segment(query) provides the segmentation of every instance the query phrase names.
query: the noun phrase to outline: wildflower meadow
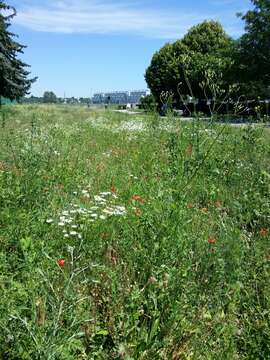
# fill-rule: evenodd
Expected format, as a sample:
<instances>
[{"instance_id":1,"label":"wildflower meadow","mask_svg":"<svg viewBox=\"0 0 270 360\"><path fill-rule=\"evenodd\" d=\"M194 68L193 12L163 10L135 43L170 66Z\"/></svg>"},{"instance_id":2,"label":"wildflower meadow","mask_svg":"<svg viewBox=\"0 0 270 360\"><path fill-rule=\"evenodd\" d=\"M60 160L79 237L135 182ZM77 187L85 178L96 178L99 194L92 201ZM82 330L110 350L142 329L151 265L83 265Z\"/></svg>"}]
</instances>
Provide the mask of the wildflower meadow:
<instances>
[{"instance_id":1,"label":"wildflower meadow","mask_svg":"<svg viewBox=\"0 0 270 360\"><path fill-rule=\"evenodd\" d=\"M14 360L71 360L75 359L156 360L211 360L270 359L270 250L269 241L270 219L270 131L264 124L238 126L195 118L187 122L169 115L161 119L157 114L122 114L108 110L66 105L19 105L2 107L0 116L0 358Z\"/></svg>"}]
</instances>

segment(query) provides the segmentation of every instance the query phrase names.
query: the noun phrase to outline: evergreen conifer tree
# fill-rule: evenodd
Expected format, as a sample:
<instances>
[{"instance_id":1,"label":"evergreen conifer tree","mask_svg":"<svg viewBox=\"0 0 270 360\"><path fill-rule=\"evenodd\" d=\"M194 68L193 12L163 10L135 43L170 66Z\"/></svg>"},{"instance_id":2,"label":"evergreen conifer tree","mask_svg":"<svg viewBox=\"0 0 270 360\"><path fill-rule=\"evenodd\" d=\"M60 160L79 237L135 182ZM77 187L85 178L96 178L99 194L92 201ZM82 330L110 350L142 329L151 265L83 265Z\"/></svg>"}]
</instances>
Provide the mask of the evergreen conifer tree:
<instances>
[{"instance_id":1,"label":"evergreen conifer tree","mask_svg":"<svg viewBox=\"0 0 270 360\"><path fill-rule=\"evenodd\" d=\"M16 10L12 7L0 0L0 104L2 96L11 100L18 99L27 94L32 84L37 78L28 79L30 72L25 69L30 66L26 64L18 58L18 54L23 54L23 50L26 46L20 44L13 39L18 36L9 31L11 21L16 14Z\"/></svg>"}]
</instances>

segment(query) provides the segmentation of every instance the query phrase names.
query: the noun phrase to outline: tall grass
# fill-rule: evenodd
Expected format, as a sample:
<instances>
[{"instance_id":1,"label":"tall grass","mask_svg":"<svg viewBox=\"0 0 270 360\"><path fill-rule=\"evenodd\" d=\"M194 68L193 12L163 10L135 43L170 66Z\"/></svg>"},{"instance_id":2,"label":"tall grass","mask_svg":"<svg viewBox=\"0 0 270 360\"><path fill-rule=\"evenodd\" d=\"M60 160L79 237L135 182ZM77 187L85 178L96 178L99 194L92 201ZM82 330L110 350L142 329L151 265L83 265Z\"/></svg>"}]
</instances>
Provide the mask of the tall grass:
<instances>
[{"instance_id":1,"label":"tall grass","mask_svg":"<svg viewBox=\"0 0 270 360\"><path fill-rule=\"evenodd\" d=\"M270 297L269 277L270 273L269 225L270 205L269 133L267 129L249 126L238 128L199 121L185 122L172 118L165 120L141 115L129 117L107 111L95 111L85 108L53 106L20 106L3 109L0 137L0 359L174 359L270 359L269 323ZM140 124L137 130L133 123Z\"/></svg>"}]
</instances>

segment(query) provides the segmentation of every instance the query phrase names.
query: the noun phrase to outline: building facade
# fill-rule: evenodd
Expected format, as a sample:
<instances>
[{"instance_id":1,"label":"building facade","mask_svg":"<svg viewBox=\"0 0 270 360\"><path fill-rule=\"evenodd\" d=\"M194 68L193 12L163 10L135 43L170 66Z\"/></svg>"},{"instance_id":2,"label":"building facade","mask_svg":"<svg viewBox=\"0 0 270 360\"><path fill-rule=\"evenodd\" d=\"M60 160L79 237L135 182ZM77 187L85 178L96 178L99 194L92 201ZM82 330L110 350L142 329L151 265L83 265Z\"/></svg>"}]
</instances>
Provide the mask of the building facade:
<instances>
[{"instance_id":1,"label":"building facade","mask_svg":"<svg viewBox=\"0 0 270 360\"><path fill-rule=\"evenodd\" d=\"M95 104L119 104L123 105L130 104L139 104L142 97L146 96L150 92L147 90L136 90L134 91L116 91L104 93L95 93L92 98L92 103Z\"/></svg>"}]
</instances>

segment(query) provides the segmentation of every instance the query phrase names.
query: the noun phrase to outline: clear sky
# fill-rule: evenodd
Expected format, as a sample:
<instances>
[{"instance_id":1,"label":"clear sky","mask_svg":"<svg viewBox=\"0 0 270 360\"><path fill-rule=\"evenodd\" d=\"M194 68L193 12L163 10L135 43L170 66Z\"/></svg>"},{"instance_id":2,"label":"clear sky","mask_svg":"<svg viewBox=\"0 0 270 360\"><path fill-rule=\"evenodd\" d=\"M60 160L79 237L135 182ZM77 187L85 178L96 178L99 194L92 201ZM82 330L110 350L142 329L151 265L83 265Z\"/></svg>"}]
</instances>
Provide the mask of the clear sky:
<instances>
[{"instance_id":1,"label":"clear sky","mask_svg":"<svg viewBox=\"0 0 270 360\"><path fill-rule=\"evenodd\" d=\"M246 0L108 0L5 0L9 4L15 6L18 13L13 22L12 31L18 34L20 42L27 45L23 59L30 65L33 76L38 76L38 81L32 86L32 94L40 96L47 90L54 91L58 96L91 96L94 92L116 90L145 89L144 73L151 60L152 55L166 42L181 38L190 27L204 20L209 19L219 20L229 35L235 38L239 37L243 31L243 21L236 16L236 12L246 12L251 6L251 2Z\"/></svg>"}]
</instances>

